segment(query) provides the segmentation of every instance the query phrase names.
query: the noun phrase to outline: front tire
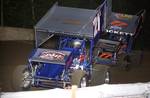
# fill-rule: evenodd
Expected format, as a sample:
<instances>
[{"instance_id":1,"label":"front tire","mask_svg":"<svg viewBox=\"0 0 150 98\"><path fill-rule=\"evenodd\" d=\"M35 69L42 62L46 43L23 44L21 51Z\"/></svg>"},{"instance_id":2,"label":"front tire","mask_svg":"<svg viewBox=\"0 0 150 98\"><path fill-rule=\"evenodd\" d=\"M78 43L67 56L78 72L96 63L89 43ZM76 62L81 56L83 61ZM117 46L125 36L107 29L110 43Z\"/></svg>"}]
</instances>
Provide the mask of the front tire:
<instances>
[{"instance_id":1,"label":"front tire","mask_svg":"<svg viewBox=\"0 0 150 98\"><path fill-rule=\"evenodd\" d=\"M92 76L91 81L91 86L99 85L107 83L105 84L109 84L111 81L111 79L109 70L109 66L105 65L97 64L95 64L93 68Z\"/></svg>"},{"instance_id":2,"label":"front tire","mask_svg":"<svg viewBox=\"0 0 150 98\"><path fill-rule=\"evenodd\" d=\"M111 83L110 82L110 73L111 72L107 71L105 77L105 81L103 81L107 84Z\"/></svg>"},{"instance_id":3,"label":"front tire","mask_svg":"<svg viewBox=\"0 0 150 98\"><path fill-rule=\"evenodd\" d=\"M72 74L71 81L71 85L76 85L80 88L85 87L89 86L88 85L87 79L86 72L82 70L75 70Z\"/></svg>"}]
</instances>

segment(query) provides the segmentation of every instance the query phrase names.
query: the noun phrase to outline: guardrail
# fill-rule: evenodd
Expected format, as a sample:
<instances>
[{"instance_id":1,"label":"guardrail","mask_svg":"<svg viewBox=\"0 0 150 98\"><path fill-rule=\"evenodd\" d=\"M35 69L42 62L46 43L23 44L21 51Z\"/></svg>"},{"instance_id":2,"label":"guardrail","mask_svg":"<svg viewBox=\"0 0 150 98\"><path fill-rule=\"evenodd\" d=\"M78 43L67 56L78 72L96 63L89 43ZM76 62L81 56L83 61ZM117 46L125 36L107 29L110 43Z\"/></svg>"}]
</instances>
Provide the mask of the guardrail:
<instances>
[{"instance_id":1,"label":"guardrail","mask_svg":"<svg viewBox=\"0 0 150 98\"><path fill-rule=\"evenodd\" d=\"M23 28L9 27L0 27L0 41L15 40L34 40L34 30L32 29Z\"/></svg>"},{"instance_id":2,"label":"guardrail","mask_svg":"<svg viewBox=\"0 0 150 98\"><path fill-rule=\"evenodd\" d=\"M67 89L60 89L56 88L56 89L45 90L31 91L13 92L5 92L1 93L1 98L33 98L31 97L38 98L150 98L150 82L146 83L141 83L123 84L105 84L97 86L81 88L74 89L72 86L73 90Z\"/></svg>"}]
</instances>

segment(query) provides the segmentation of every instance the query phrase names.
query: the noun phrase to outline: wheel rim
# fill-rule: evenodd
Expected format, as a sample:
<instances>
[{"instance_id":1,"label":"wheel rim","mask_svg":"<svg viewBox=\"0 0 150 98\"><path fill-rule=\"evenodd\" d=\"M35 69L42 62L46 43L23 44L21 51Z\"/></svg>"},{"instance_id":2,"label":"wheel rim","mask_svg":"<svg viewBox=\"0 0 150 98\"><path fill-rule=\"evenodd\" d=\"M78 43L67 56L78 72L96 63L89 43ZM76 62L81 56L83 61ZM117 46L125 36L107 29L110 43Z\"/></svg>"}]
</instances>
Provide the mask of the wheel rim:
<instances>
[{"instance_id":1,"label":"wheel rim","mask_svg":"<svg viewBox=\"0 0 150 98\"><path fill-rule=\"evenodd\" d=\"M80 82L80 87L83 88L81 87L86 87L87 85L86 77L83 77Z\"/></svg>"},{"instance_id":2,"label":"wheel rim","mask_svg":"<svg viewBox=\"0 0 150 98\"><path fill-rule=\"evenodd\" d=\"M109 83L110 81L110 73L108 71L106 72L105 83Z\"/></svg>"},{"instance_id":3,"label":"wheel rim","mask_svg":"<svg viewBox=\"0 0 150 98\"><path fill-rule=\"evenodd\" d=\"M29 71L25 71L23 74L23 77L21 87L26 88L30 86L31 82L31 80L29 80L30 75Z\"/></svg>"}]
</instances>

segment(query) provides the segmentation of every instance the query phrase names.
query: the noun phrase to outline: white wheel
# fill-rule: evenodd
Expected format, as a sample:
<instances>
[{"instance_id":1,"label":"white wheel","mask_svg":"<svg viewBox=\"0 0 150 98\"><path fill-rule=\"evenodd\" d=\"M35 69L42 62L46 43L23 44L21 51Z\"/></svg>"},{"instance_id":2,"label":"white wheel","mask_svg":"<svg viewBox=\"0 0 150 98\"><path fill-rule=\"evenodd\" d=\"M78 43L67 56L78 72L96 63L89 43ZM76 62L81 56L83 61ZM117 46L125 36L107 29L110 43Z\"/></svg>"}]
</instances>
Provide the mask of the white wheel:
<instances>
[{"instance_id":1,"label":"white wheel","mask_svg":"<svg viewBox=\"0 0 150 98\"><path fill-rule=\"evenodd\" d=\"M110 74L107 70L105 78L105 82L106 84L110 83Z\"/></svg>"},{"instance_id":2,"label":"white wheel","mask_svg":"<svg viewBox=\"0 0 150 98\"><path fill-rule=\"evenodd\" d=\"M81 87L87 87L87 78L85 76L81 78L79 87L83 88Z\"/></svg>"},{"instance_id":3,"label":"white wheel","mask_svg":"<svg viewBox=\"0 0 150 98\"><path fill-rule=\"evenodd\" d=\"M25 69L23 73L22 82L21 87L24 89L30 88L31 84L31 80L28 80L32 78L30 78L31 76L29 71Z\"/></svg>"}]
</instances>

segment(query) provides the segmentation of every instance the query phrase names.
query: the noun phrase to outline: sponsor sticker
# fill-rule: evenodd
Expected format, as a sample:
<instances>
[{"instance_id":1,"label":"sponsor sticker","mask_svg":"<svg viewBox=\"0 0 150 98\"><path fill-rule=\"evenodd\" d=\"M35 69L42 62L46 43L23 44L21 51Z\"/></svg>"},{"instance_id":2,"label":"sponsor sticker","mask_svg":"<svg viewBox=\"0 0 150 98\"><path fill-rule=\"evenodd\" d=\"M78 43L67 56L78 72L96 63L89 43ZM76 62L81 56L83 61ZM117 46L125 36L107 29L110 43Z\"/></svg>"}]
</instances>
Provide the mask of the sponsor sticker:
<instances>
[{"instance_id":1,"label":"sponsor sticker","mask_svg":"<svg viewBox=\"0 0 150 98\"><path fill-rule=\"evenodd\" d=\"M116 20L115 20L110 23L112 26L123 27L127 27L129 25L127 23L122 21Z\"/></svg>"},{"instance_id":2,"label":"sponsor sticker","mask_svg":"<svg viewBox=\"0 0 150 98\"><path fill-rule=\"evenodd\" d=\"M128 35L132 36L135 35L129 32L123 32L118 30L106 29L106 32L111 33L122 35Z\"/></svg>"},{"instance_id":3,"label":"sponsor sticker","mask_svg":"<svg viewBox=\"0 0 150 98\"><path fill-rule=\"evenodd\" d=\"M132 17L132 15L124 14L123 14L118 13L114 15L119 19L131 19Z\"/></svg>"},{"instance_id":4,"label":"sponsor sticker","mask_svg":"<svg viewBox=\"0 0 150 98\"><path fill-rule=\"evenodd\" d=\"M122 27L116 26L110 26L110 29L117 30L122 30Z\"/></svg>"}]
</instances>

